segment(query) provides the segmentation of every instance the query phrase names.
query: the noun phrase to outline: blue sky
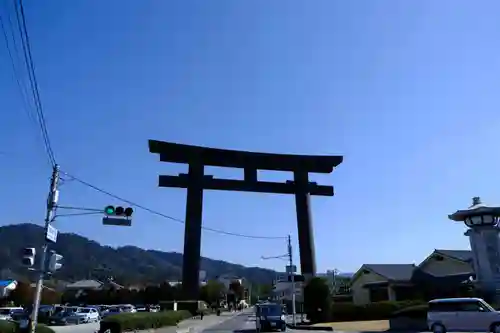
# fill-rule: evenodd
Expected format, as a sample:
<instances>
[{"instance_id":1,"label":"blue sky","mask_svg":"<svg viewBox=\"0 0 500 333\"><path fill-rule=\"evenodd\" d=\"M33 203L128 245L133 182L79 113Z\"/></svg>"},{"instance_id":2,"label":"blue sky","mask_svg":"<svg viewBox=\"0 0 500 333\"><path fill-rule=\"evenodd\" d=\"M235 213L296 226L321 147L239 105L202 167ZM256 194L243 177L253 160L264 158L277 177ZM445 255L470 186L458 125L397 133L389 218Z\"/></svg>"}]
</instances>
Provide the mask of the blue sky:
<instances>
[{"instance_id":1,"label":"blue sky","mask_svg":"<svg viewBox=\"0 0 500 333\"><path fill-rule=\"evenodd\" d=\"M498 84L500 73L500 4L496 1L259 1L233 0L165 1L25 0L25 7L42 99L55 154L62 169L114 193L183 220L185 205L185 190L157 188L157 175L186 171L184 166L159 164L157 156L148 153L147 139L153 139L224 148L284 153L345 155L344 162L332 175L313 176L316 181L335 186L337 196L312 199L318 270L356 271L362 263L419 263L435 248L468 249L463 227L448 220L446 215L469 205L476 194L489 204L500 204L500 193L495 190L498 171L498 130L500 123ZM1 224L28 222L42 223L50 169L45 159L39 134L23 111L4 44L0 44L0 136ZM203 225L229 231L257 235L297 236L294 198L288 196L206 191ZM111 246L128 244L167 251L182 251L183 226L136 209L133 228L102 227L99 217L60 218L55 225L63 232L74 232ZM282 261L262 261L259 257L283 254L286 248L282 241L240 239L204 231L202 238L202 255L249 265L283 268ZM77 183L68 181L61 189L61 204L99 208L118 202ZM10 0L0 2L1 17L14 13ZM237 177L242 172L210 169L215 176ZM288 174L265 173L262 179L289 180Z\"/></svg>"}]
</instances>

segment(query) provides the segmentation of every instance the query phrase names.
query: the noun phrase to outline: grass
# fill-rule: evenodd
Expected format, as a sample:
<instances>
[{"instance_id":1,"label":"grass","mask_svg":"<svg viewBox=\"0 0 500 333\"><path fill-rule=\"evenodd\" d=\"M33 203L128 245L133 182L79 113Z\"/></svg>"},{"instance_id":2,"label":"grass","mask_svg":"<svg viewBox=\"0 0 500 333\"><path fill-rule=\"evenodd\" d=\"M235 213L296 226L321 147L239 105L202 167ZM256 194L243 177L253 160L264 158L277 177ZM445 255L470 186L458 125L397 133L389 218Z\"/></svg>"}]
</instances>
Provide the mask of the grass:
<instances>
[{"instance_id":1,"label":"grass","mask_svg":"<svg viewBox=\"0 0 500 333\"><path fill-rule=\"evenodd\" d=\"M335 330L350 331L361 331L376 332L380 332L389 330L389 320L378 320L376 321L364 321L342 322L335 322L314 324L313 326L326 326L331 327Z\"/></svg>"}]
</instances>

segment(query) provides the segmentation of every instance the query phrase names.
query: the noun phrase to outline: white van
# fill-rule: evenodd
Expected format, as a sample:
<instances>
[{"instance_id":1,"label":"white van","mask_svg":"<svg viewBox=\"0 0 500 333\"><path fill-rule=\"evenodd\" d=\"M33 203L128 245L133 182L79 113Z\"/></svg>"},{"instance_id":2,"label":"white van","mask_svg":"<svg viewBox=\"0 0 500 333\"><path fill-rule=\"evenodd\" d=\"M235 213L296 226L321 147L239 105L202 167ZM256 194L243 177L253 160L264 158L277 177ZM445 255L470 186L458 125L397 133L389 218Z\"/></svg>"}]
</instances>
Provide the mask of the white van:
<instances>
[{"instance_id":1,"label":"white van","mask_svg":"<svg viewBox=\"0 0 500 333\"><path fill-rule=\"evenodd\" d=\"M498 312L482 299L478 298L449 298L447 299L436 299L429 302L429 307L427 317L427 323L430 330L435 333L444 333L452 331L483 332L487 332L500 333L500 312Z\"/></svg>"}]
</instances>

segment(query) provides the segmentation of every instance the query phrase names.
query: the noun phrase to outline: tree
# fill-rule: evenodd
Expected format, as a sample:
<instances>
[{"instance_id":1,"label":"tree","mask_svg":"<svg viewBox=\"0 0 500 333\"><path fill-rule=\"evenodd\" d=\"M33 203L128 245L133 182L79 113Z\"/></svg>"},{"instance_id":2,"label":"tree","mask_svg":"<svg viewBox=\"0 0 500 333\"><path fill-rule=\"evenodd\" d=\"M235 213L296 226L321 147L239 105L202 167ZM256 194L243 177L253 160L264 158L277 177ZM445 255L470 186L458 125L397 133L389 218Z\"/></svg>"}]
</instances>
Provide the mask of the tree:
<instances>
[{"instance_id":1,"label":"tree","mask_svg":"<svg viewBox=\"0 0 500 333\"><path fill-rule=\"evenodd\" d=\"M311 322L315 323L328 321L330 317L331 307L332 301L330 295L330 291L328 283L325 278L315 277L310 280L306 285L304 289L304 309L307 316Z\"/></svg>"},{"instance_id":2,"label":"tree","mask_svg":"<svg viewBox=\"0 0 500 333\"><path fill-rule=\"evenodd\" d=\"M61 303L62 298L62 294L54 290L47 288L43 288L41 297L42 296L41 300L42 304L57 304Z\"/></svg>"},{"instance_id":3,"label":"tree","mask_svg":"<svg viewBox=\"0 0 500 333\"><path fill-rule=\"evenodd\" d=\"M239 280L233 280L229 285L229 290L234 296L235 303L237 303L242 299L244 298L244 288L240 282Z\"/></svg>"},{"instance_id":4,"label":"tree","mask_svg":"<svg viewBox=\"0 0 500 333\"><path fill-rule=\"evenodd\" d=\"M209 304L214 304L214 303L218 304L223 294L224 289L224 285L221 283L215 280L208 280L206 284L200 288L200 298Z\"/></svg>"},{"instance_id":5,"label":"tree","mask_svg":"<svg viewBox=\"0 0 500 333\"><path fill-rule=\"evenodd\" d=\"M34 289L32 288L31 287L29 283L27 283L19 281L17 284L16 289L11 292L8 297L10 301L11 301L18 306L27 306L33 303L33 301Z\"/></svg>"}]
</instances>

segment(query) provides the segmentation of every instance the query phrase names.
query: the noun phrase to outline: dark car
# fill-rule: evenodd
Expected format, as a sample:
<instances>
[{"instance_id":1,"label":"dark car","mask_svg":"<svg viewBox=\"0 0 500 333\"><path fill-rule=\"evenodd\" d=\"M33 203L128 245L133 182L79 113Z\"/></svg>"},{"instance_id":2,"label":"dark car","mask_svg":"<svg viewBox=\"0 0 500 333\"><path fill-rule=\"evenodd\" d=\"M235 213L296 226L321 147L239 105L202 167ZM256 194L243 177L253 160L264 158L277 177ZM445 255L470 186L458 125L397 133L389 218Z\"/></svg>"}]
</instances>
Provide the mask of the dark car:
<instances>
[{"instance_id":1,"label":"dark car","mask_svg":"<svg viewBox=\"0 0 500 333\"><path fill-rule=\"evenodd\" d=\"M74 312L72 311L60 311L53 315L54 316L49 317L48 324L51 325L66 325L68 324L68 320L66 320L74 314Z\"/></svg>"},{"instance_id":2,"label":"dark car","mask_svg":"<svg viewBox=\"0 0 500 333\"><path fill-rule=\"evenodd\" d=\"M270 331L275 330L286 331L286 320L282 306L280 304L270 303L266 304L261 304L256 307L256 328L258 332Z\"/></svg>"}]
</instances>

